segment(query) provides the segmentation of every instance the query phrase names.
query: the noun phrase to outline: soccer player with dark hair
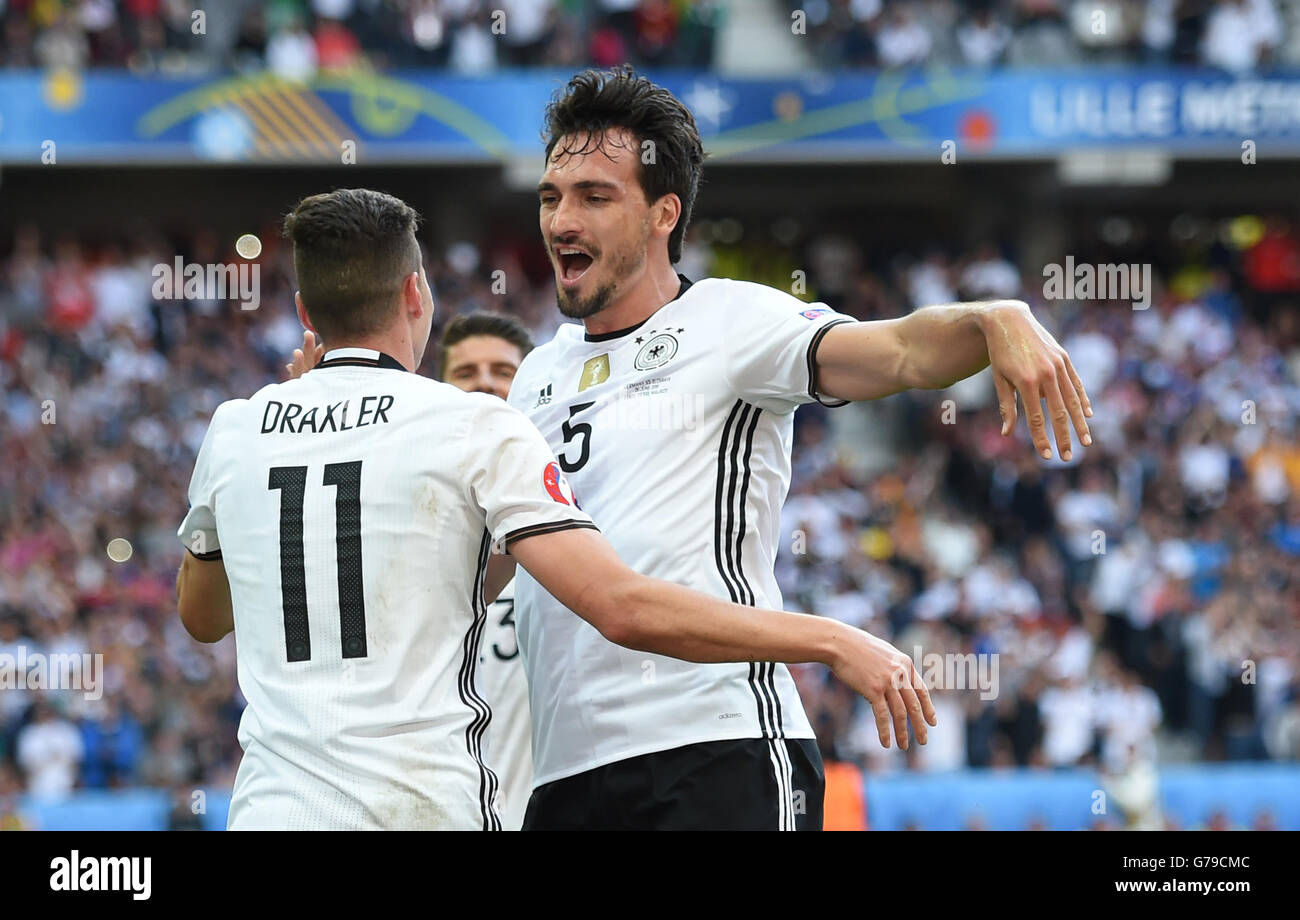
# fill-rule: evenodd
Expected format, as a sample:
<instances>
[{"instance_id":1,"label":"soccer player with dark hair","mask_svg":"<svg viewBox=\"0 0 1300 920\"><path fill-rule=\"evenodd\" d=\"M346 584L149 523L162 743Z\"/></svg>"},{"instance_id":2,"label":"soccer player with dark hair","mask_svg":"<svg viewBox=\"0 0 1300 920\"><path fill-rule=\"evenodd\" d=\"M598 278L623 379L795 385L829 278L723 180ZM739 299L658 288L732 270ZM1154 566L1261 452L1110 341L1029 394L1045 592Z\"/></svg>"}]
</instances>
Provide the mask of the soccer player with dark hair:
<instances>
[{"instance_id":1,"label":"soccer player with dark hair","mask_svg":"<svg viewBox=\"0 0 1300 920\"><path fill-rule=\"evenodd\" d=\"M491 549L509 553L542 588L618 647L706 662L777 660L825 662L858 691L873 696L900 682L909 705L933 720L933 708L913 666L893 648L860 631L820 618L749 608L635 573L621 562L581 508L545 441L520 413L490 395L469 392L414 374L430 337L434 305L415 237L417 213L393 197L364 189L344 189L304 199L285 220L299 282L297 316L329 346L313 372L224 403L215 411L197 458L179 536L187 549L177 580L179 618L195 639L212 643L235 631L240 688L248 703L238 730L243 752L227 822L232 829L499 829L497 778L482 755L491 709L479 691L478 660L487 621L485 575Z\"/></svg>"},{"instance_id":2,"label":"soccer player with dark hair","mask_svg":"<svg viewBox=\"0 0 1300 920\"><path fill-rule=\"evenodd\" d=\"M488 618L479 655L483 694L493 711L487 737L487 761L502 782L499 809L504 830L520 830L532 785L531 726L527 684L514 623L514 581L508 583L488 607ZM520 364L533 347L531 336L519 321L505 314L478 312L455 316L446 326L441 337L441 379L465 391L488 393L504 400Z\"/></svg>"},{"instance_id":3,"label":"soccer player with dark hair","mask_svg":"<svg viewBox=\"0 0 1300 920\"><path fill-rule=\"evenodd\" d=\"M528 355L514 380L509 401L536 423L606 537L633 569L744 605L781 607L774 569L781 507L789 487L793 413L799 405L880 398L909 388L940 389L992 365L1006 436L1015 427L1019 392L1036 448L1051 455L1042 403L1045 399L1060 454L1071 458L1070 421L1087 445L1089 401L1067 355L1021 301L965 303L924 308L900 319L864 323L770 287L728 279L688 279L674 271L699 188L705 155L694 118L672 93L625 68L578 73L545 111L545 171L538 186L540 230L554 270L559 309L574 321ZM792 678L783 665L762 660L739 664L701 664L624 652L526 573L519 573L516 620L528 674L534 717L535 784L525 828L820 828L822 762ZM869 694L881 743L907 745L909 717L922 742L925 724L893 687L878 695ZM676 425L629 426L639 411L647 418L693 419L691 438Z\"/></svg>"}]
</instances>

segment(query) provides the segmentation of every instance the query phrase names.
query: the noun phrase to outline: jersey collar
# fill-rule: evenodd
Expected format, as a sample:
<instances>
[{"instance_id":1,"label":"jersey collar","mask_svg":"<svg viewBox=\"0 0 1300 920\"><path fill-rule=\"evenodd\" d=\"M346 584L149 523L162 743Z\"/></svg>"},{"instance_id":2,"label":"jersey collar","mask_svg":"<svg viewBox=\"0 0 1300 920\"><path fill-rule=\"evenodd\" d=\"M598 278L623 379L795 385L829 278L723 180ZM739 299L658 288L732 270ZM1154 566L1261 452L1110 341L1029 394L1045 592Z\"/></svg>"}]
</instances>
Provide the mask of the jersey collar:
<instances>
[{"instance_id":1,"label":"jersey collar","mask_svg":"<svg viewBox=\"0 0 1300 920\"><path fill-rule=\"evenodd\" d=\"M619 330L598 334L584 333L584 342L604 342L623 337L640 328L652 318L654 314L632 326ZM670 303L680 298L693 283L690 279L680 273L677 273L680 283L679 291Z\"/></svg>"},{"instance_id":2,"label":"jersey collar","mask_svg":"<svg viewBox=\"0 0 1300 920\"><path fill-rule=\"evenodd\" d=\"M397 360L388 355L377 350L357 347L335 348L326 353L315 369L330 367L347 366L379 367L391 369L406 370Z\"/></svg>"}]
</instances>

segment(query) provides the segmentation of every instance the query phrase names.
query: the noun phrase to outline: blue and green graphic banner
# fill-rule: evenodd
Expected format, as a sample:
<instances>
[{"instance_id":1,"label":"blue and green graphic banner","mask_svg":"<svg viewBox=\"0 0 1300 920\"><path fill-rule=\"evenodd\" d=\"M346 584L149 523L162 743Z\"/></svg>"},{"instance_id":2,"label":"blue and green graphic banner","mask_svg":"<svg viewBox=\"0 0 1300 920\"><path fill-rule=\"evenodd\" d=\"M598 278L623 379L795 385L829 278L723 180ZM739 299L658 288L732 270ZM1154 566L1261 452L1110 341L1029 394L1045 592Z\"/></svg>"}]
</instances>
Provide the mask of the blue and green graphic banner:
<instances>
[{"instance_id":1,"label":"blue and green graphic banner","mask_svg":"<svg viewBox=\"0 0 1300 920\"><path fill-rule=\"evenodd\" d=\"M1134 69L1082 71L1010 71L987 74L940 71L851 75L812 75L783 79L728 79L701 73L648 74L690 105L714 159L763 161L939 158L949 140L959 155L1036 158L1079 147L1152 147L1184 156L1238 156L1245 139L1257 143L1260 155L1300 155L1300 73L1237 79L1213 72ZM268 74L177 79L141 78L114 72L2 72L0 76L0 161L11 163L361 162L382 163L506 161L539 155L542 111L569 73L515 72L477 79L427 72L323 74L308 84L291 83Z\"/></svg>"}]
</instances>

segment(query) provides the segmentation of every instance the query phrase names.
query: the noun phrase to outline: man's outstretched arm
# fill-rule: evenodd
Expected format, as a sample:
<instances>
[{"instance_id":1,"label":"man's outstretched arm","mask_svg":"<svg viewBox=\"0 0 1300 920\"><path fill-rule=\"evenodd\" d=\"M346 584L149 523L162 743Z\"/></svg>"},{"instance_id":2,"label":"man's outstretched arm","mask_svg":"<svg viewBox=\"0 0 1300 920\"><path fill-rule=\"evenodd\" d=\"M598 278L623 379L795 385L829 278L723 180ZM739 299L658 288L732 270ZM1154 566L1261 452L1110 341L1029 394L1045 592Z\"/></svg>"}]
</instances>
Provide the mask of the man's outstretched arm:
<instances>
[{"instance_id":1,"label":"man's outstretched arm","mask_svg":"<svg viewBox=\"0 0 1300 920\"><path fill-rule=\"evenodd\" d=\"M1068 461L1072 455L1069 427L1071 420L1084 446L1092 442L1086 419L1093 411L1082 382L1065 351L1022 302L1003 300L927 307L899 319L840 324L828 329L816 352L816 390L824 396L846 400L874 399L909 389L943 389L992 365L1005 437L1013 431L1017 417L1017 393L1023 403L1035 448L1047 459L1052 455L1042 403L1045 399L1060 456Z\"/></svg>"},{"instance_id":2,"label":"man's outstretched arm","mask_svg":"<svg viewBox=\"0 0 1300 920\"><path fill-rule=\"evenodd\" d=\"M922 678L911 659L885 641L829 618L736 605L681 586L640 575L625 565L599 531L588 529L570 529L520 538L509 545L508 552L556 599L596 628L608 640L628 648L701 663L767 661L824 663L873 706L881 745L889 748L891 725L899 747L907 749L909 719L920 743L927 741L927 725L937 725L935 711Z\"/></svg>"}]
</instances>

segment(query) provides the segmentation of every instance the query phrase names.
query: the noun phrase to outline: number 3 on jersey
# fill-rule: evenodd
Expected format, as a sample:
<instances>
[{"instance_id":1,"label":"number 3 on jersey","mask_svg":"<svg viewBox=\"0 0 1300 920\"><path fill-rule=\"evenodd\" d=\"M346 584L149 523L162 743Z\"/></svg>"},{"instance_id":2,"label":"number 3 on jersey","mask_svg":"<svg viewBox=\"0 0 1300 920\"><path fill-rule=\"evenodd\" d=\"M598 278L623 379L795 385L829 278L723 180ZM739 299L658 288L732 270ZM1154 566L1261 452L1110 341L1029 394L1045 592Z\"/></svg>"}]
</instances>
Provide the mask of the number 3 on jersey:
<instances>
[{"instance_id":1,"label":"number 3 on jersey","mask_svg":"<svg viewBox=\"0 0 1300 920\"><path fill-rule=\"evenodd\" d=\"M366 625L363 592L360 517L360 497L361 461L325 464L322 484L335 487L336 553L341 643L343 659L367 657ZM311 660L311 646L306 594L303 530L303 513L308 466L271 468L267 489L280 491L280 566L286 650L289 663Z\"/></svg>"},{"instance_id":2,"label":"number 3 on jersey","mask_svg":"<svg viewBox=\"0 0 1300 920\"><path fill-rule=\"evenodd\" d=\"M577 404L569 408L569 419L563 423L562 428L565 449L558 458L562 470L567 473L572 473L582 469L589 460L590 444L590 439L592 432L592 425L585 422L574 425L570 424L577 413L595 405L594 401ZM576 461L567 460L568 449L572 440L581 437L580 453Z\"/></svg>"}]
</instances>

